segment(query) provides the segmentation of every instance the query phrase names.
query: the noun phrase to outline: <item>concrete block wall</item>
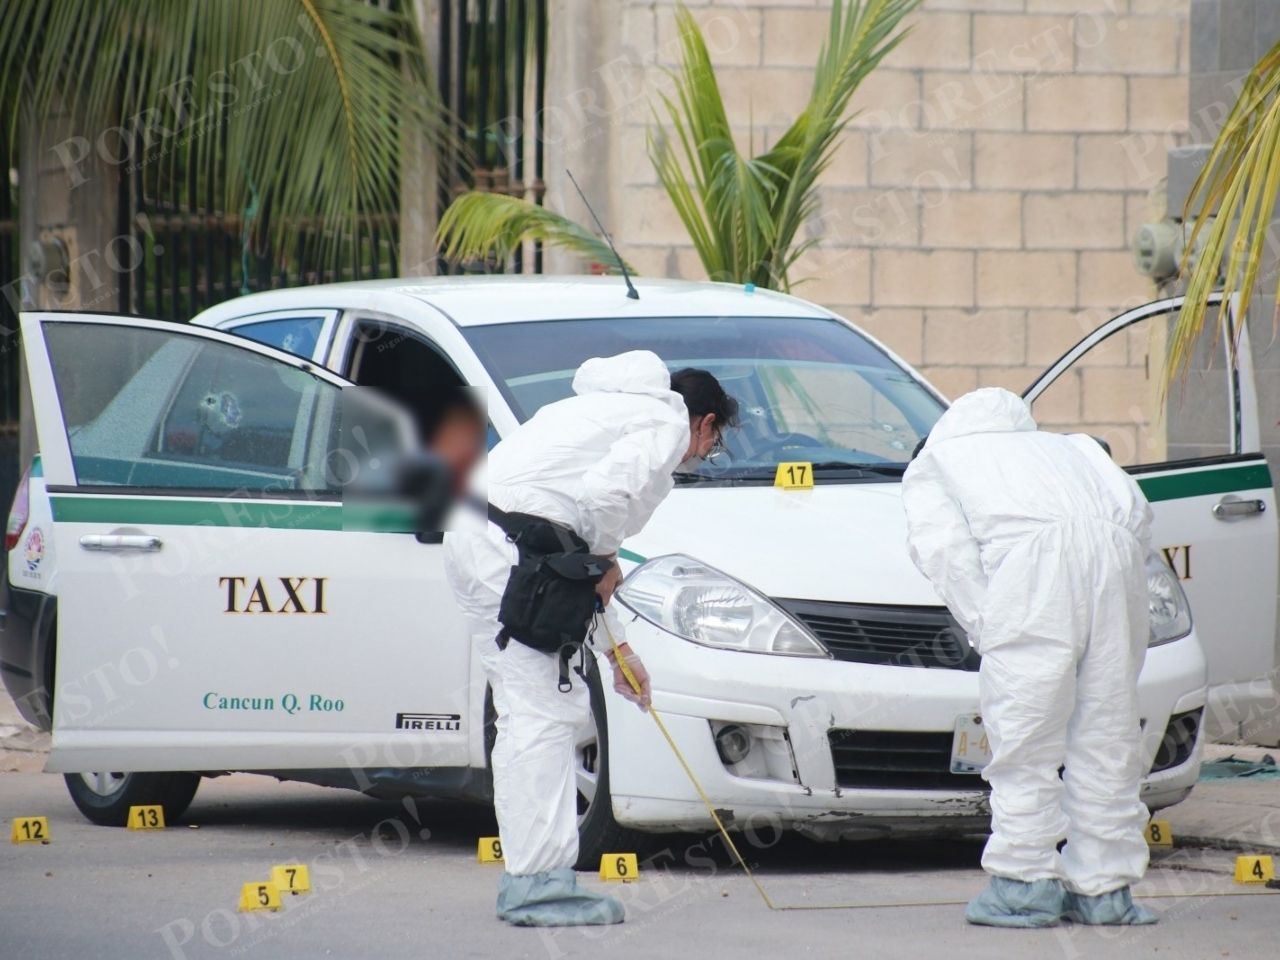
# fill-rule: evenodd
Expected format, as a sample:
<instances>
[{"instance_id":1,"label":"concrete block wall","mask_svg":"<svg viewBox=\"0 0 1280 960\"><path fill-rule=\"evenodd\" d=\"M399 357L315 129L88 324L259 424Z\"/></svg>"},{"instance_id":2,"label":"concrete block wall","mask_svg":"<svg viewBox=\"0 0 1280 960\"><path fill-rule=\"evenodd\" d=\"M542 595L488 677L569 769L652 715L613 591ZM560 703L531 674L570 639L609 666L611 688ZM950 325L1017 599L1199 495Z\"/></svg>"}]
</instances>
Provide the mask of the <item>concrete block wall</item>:
<instances>
[{"instance_id":1,"label":"concrete block wall","mask_svg":"<svg viewBox=\"0 0 1280 960\"><path fill-rule=\"evenodd\" d=\"M911 36L861 85L852 105L857 112L822 184L819 208L808 229L820 242L793 271L794 292L832 307L882 339L952 396L985 384L1020 389L1080 336L1124 307L1151 299L1156 290L1131 264L1128 241L1139 222L1163 215L1163 203L1148 196L1166 174L1166 146L1185 141L1189 53L1188 0L925 0ZM603 68L587 80L596 110L579 111L581 135L566 138L552 156L609 171L608 220L628 256L643 274L701 278L706 275L644 152L649 105L668 84L663 70L679 63L674 4L666 0L606 0L616 32L601 54ZM696 0L687 4L702 24L738 142L770 146L802 109L812 82L812 67L827 26L829 0ZM568 193L556 180L559 163L552 160L548 176L552 195ZM1111 390L1118 397L1134 394L1130 382ZM1125 356L1131 379L1146 374ZM1101 383L1095 401L1110 397Z\"/></svg>"}]
</instances>

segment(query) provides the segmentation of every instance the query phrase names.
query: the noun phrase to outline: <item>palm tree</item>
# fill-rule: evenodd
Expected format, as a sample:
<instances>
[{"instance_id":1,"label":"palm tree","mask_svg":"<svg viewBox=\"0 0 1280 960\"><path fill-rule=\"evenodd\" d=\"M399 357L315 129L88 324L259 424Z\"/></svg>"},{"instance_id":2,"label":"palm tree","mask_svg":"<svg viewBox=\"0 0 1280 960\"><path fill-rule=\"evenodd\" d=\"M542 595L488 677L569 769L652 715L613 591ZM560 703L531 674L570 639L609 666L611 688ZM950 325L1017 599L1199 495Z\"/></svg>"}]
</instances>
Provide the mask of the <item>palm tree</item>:
<instances>
[{"instance_id":1,"label":"palm tree","mask_svg":"<svg viewBox=\"0 0 1280 960\"><path fill-rule=\"evenodd\" d=\"M357 0L6 0L0 6L0 111L10 124L13 144L23 110L40 117L60 103L84 128L71 131L121 167L149 158L181 156L182 170L211 184L220 210L269 209L274 251L283 251L302 221L321 225L318 256L359 256L351 244L340 245L359 214L396 210L402 140L410 131L438 144L447 130L431 81L411 4L379 5Z\"/></svg>"},{"instance_id":2,"label":"palm tree","mask_svg":"<svg viewBox=\"0 0 1280 960\"><path fill-rule=\"evenodd\" d=\"M672 73L674 96L662 95L648 139L649 156L711 279L754 284L764 288L790 289L789 269L817 239L797 241L798 230L817 207L816 184L833 155L848 119L847 105L860 83L906 35L900 23L922 0L833 0L827 34L820 52L809 101L794 123L769 150L757 156L744 156L736 145L704 39L692 15L681 5L676 12L682 47L682 66ZM590 231L562 216L518 198L465 193L443 215L437 236L445 257L462 260L493 257L503 260L525 240L555 244L598 263L616 267L616 257Z\"/></svg>"},{"instance_id":3,"label":"palm tree","mask_svg":"<svg viewBox=\"0 0 1280 960\"><path fill-rule=\"evenodd\" d=\"M1184 207L1184 223L1196 219L1183 256L1184 273L1200 232L1207 231L1206 240L1189 277L1186 299L1174 327L1167 368L1169 377L1188 366L1192 351L1206 324L1209 294L1220 288L1228 295L1239 294L1238 316L1245 316L1259 277L1280 186L1280 52L1277 42L1248 73L1239 97L1223 124ZM1215 320L1215 328L1225 329L1225 306L1230 297L1225 295ZM1217 211L1212 219L1196 213Z\"/></svg>"}]
</instances>

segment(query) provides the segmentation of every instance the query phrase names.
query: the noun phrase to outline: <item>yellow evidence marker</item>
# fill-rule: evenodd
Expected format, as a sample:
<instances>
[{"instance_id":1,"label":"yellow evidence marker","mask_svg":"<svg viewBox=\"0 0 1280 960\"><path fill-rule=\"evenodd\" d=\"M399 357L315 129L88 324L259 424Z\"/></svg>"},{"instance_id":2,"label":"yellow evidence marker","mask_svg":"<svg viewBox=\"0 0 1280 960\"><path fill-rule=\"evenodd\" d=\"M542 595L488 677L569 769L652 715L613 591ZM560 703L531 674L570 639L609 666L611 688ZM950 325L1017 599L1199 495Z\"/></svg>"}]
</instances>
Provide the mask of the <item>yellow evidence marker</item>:
<instances>
[{"instance_id":1,"label":"yellow evidence marker","mask_svg":"<svg viewBox=\"0 0 1280 960\"><path fill-rule=\"evenodd\" d=\"M504 858L500 838L496 837L480 838L478 846L478 862L483 863L504 863Z\"/></svg>"},{"instance_id":2,"label":"yellow evidence marker","mask_svg":"<svg viewBox=\"0 0 1280 960\"><path fill-rule=\"evenodd\" d=\"M1239 856L1236 861L1234 879L1237 884L1263 884L1275 877L1273 861L1272 856Z\"/></svg>"},{"instance_id":3,"label":"yellow evidence marker","mask_svg":"<svg viewBox=\"0 0 1280 960\"><path fill-rule=\"evenodd\" d=\"M1173 847L1173 838L1170 825L1167 821L1152 820L1145 829L1144 833L1148 846Z\"/></svg>"},{"instance_id":4,"label":"yellow evidence marker","mask_svg":"<svg viewBox=\"0 0 1280 960\"><path fill-rule=\"evenodd\" d=\"M239 904L239 912L277 911L282 908L279 891L275 884L269 882L251 882L243 884Z\"/></svg>"},{"instance_id":5,"label":"yellow evidence marker","mask_svg":"<svg viewBox=\"0 0 1280 960\"><path fill-rule=\"evenodd\" d=\"M273 865L271 877L271 881L280 893L289 893L294 895L311 892L308 867L300 864Z\"/></svg>"},{"instance_id":6,"label":"yellow evidence marker","mask_svg":"<svg viewBox=\"0 0 1280 960\"><path fill-rule=\"evenodd\" d=\"M778 464L775 475L774 486L789 490L808 490L814 487L812 462L785 462Z\"/></svg>"},{"instance_id":7,"label":"yellow evidence marker","mask_svg":"<svg viewBox=\"0 0 1280 960\"><path fill-rule=\"evenodd\" d=\"M35 817L18 817L13 819L11 831L11 842L16 844L27 843L37 843L46 844L50 843L50 834L46 816L41 816Z\"/></svg>"},{"instance_id":8,"label":"yellow evidence marker","mask_svg":"<svg viewBox=\"0 0 1280 960\"><path fill-rule=\"evenodd\" d=\"M620 854L610 853L602 856L599 875L600 880L630 882L639 879L639 870L636 855L632 853Z\"/></svg>"},{"instance_id":9,"label":"yellow evidence marker","mask_svg":"<svg viewBox=\"0 0 1280 960\"><path fill-rule=\"evenodd\" d=\"M129 830L151 830L164 829L165 825L163 807L158 805L148 805L144 806L131 806L129 812L127 826Z\"/></svg>"}]
</instances>

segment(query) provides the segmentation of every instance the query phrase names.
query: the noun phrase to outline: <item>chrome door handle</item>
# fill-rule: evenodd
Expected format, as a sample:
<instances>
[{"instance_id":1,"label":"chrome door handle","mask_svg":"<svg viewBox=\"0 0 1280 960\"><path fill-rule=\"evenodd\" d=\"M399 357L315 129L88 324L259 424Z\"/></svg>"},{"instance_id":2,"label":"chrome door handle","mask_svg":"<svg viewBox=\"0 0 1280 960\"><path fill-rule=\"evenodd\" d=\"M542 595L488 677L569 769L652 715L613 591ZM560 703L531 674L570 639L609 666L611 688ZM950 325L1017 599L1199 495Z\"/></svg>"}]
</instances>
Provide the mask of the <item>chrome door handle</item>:
<instances>
[{"instance_id":1,"label":"chrome door handle","mask_svg":"<svg viewBox=\"0 0 1280 960\"><path fill-rule=\"evenodd\" d=\"M1238 517L1264 513L1266 509L1265 501L1258 499L1243 500L1236 498L1224 498L1212 507L1213 514L1217 519L1226 520Z\"/></svg>"},{"instance_id":2,"label":"chrome door handle","mask_svg":"<svg viewBox=\"0 0 1280 960\"><path fill-rule=\"evenodd\" d=\"M89 550L123 550L156 551L162 547L162 541L158 537L146 535L83 535L79 541L82 548Z\"/></svg>"}]
</instances>

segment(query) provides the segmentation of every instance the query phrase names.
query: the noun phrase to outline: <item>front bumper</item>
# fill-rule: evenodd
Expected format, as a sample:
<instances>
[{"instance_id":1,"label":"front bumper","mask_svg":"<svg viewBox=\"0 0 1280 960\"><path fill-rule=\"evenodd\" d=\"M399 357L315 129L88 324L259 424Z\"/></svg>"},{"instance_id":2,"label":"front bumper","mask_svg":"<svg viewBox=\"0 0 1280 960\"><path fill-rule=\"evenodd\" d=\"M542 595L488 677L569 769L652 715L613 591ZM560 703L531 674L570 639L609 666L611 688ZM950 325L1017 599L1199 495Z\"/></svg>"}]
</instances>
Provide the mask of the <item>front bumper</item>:
<instances>
[{"instance_id":1,"label":"front bumper","mask_svg":"<svg viewBox=\"0 0 1280 960\"><path fill-rule=\"evenodd\" d=\"M990 815L988 791L976 778L955 775L956 786L942 789L870 789L840 785L850 781L833 760L832 732L915 734L949 735L959 715L978 713L978 674L959 670L888 666L744 653L707 648L678 639L643 620L626 618L627 636L654 676L654 705L722 819L741 828L783 827L825 839L872 837L913 833L954 834L986 830ZM608 690L610 777L615 819L630 827L657 832L713 829L714 822L653 722ZM1138 687L1147 770L1152 766L1172 717L1205 706L1205 657L1194 632L1183 640L1150 649ZM715 721L775 728L794 760L782 776L739 776L720 759L712 735ZM1199 773L1200 739L1180 763L1144 779L1141 797L1152 810L1177 803L1188 794Z\"/></svg>"}]
</instances>

